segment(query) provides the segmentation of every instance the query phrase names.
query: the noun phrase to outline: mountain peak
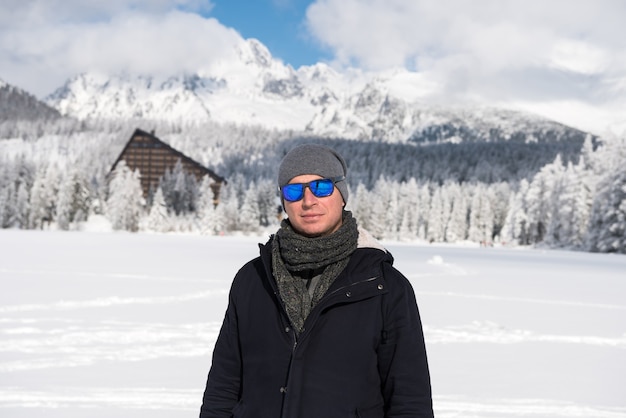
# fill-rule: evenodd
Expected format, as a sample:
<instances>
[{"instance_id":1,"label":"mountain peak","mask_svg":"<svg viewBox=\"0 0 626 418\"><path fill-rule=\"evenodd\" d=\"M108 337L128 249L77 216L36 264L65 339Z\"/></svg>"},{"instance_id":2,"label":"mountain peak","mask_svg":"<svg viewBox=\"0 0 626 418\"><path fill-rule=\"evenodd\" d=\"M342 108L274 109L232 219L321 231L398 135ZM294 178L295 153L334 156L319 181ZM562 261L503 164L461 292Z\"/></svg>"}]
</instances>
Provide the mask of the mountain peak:
<instances>
[{"instance_id":1,"label":"mountain peak","mask_svg":"<svg viewBox=\"0 0 626 418\"><path fill-rule=\"evenodd\" d=\"M88 73L76 75L45 100L63 114L80 118L122 119L141 118L190 123L208 121L246 125L259 125L271 129L299 131L321 136L329 136L353 139L371 139L396 142L406 141L415 143L454 142L464 138L475 141L532 140L532 136L517 135L522 129L560 132L563 126L516 112L470 107L461 109L435 108L424 104L431 88L419 74L403 69L368 74L357 70L339 73L327 64L320 63L295 69L272 57L268 49L255 38L237 42L231 53L210 68L200 69L196 72L179 73L166 76L121 74L111 75Z\"/></svg>"},{"instance_id":2,"label":"mountain peak","mask_svg":"<svg viewBox=\"0 0 626 418\"><path fill-rule=\"evenodd\" d=\"M264 68L270 68L274 59L266 46L256 39L251 38L244 41L237 49L238 54L244 63L248 65L252 64Z\"/></svg>"}]
</instances>

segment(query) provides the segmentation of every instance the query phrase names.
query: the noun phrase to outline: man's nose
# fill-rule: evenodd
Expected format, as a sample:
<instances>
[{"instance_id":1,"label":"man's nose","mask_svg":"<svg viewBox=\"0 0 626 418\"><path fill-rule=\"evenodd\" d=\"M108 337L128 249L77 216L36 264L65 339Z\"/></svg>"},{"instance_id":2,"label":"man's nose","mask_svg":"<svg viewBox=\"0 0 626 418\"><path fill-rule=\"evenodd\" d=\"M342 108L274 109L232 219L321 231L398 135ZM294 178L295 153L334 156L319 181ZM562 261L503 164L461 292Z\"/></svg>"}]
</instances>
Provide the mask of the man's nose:
<instances>
[{"instance_id":1,"label":"man's nose","mask_svg":"<svg viewBox=\"0 0 626 418\"><path fill-rule=\"evenodd\" d=\"M317 198L311 191L309 187L305 187L304 189L303 202L304 205L311 205L317 202Z\"/></svg>"}]
</instances>

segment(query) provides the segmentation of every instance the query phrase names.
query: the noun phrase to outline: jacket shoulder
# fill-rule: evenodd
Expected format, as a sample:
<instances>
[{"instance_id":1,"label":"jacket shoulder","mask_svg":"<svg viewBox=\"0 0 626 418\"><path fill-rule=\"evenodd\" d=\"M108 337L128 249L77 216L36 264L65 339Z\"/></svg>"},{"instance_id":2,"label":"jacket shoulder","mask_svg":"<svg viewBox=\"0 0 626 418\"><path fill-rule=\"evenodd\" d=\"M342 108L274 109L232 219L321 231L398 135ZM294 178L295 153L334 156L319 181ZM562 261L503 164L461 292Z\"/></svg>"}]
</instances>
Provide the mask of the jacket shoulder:
<instances>
[{"instance_id":1,"label":"jacket shoulder","mask_svg":"<svg viewBox=\"0 0 626 418\"><path fill-rule=\"evenodd\" d=\"M260 244L260 255L246 262L237 272L232 283L231 290L231 296L249 296L265 287L269 292L274 292L272 285L272 280L269 279L271 275L271 245L264 245Z\"/></svg>"},{"instance_id":2,"label":"jacket shoulder","mask_svg":"<svg viewBox=\"0 0 626 418\"><path fill-rule=\"evenodd\" d=\"M252 279L264 276L264 266L261 257L257 257L245 263L237 272L234 278L233 285L236 285L244 283Z\"/></svg>"},{"instance_id":3,"label":"jacket shoulder","mask_svg":"<svg viewBox=\"0 0 626 418\"><path fill-rule=\"evenodd\" d=\"M245 279L256 273L258 275L265 275L265 270L271 266L271 238L266 244L259 244L259 248L260 252L258 256L245 263L236 273L235 280L239 279L240 280Z\"/></svg>"},{"instance_id":4,"label":"jacket shoulder","mask_svg":"<svg viewBox=\"0 0 626 418\"><path fill-rule=\"evenodd\" d=\"M371 269L375 269L383 278L391 291L396 290L400 292L413 291L412 286L406 276L395 267L394 266L394 257L389 251L372 248L358 248L354 254L357 259L358 263L363 263L369 265Z\"/></svg>"}]
</instances>

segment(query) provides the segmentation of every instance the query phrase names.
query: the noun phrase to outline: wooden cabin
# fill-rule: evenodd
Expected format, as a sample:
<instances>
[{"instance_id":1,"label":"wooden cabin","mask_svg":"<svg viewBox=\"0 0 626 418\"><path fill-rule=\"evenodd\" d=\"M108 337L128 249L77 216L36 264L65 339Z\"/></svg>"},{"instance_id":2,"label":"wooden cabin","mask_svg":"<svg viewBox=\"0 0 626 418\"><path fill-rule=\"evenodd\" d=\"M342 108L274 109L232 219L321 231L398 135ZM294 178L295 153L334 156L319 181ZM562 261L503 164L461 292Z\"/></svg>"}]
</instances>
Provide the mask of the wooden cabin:
<instances>
[{"instance_id":1,"label":"wooden cabin","mask_svg":"<svg viewBox=\"0 0 626 418\"><path fill-rule=\"evenodd\" d=\"M176 164L180 159L184 171L188 174L194 174L199 183L206 174L213 180L212 187L216 202L222 184L226 184L226 180L211 170L168 145L151 133L136 129L132 136L111 168L110 172L114 171L118 163L123 160L131 170L139 170L142 189L145 196L156 190L161 179L169 169L171 172Z\"/></svg>"}]
</instances>

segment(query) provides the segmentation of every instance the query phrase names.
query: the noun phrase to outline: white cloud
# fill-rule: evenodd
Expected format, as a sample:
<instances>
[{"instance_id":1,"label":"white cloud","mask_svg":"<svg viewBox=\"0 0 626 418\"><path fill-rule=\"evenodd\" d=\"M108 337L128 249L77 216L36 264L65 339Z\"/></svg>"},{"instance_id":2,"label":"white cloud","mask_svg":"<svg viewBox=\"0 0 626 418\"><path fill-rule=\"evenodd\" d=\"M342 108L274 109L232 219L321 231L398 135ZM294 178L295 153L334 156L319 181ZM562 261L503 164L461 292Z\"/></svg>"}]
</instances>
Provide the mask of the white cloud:
<instances>
[{"instance_id":1,"label":"white cloud","mask_svg":"<svg viewBox=\"0 0 626 418\"><path fill-rule=\"evenodd\" d=\"M626 2L618 0L553 0L549 1L489 0L472 1L456 0L317 0L307 9L307 26L312 35L335 52L336 62L339 66L355 65L362 68L376 70L397 66L410 68L420 72L425 78L443 87L442 95L455 102L468 99L507 102L582 102L591 105L625 108L624 87L626 76L626 26L623 22L626 11Z\"/></svg>"},{"instance_id":2,"label":"white cloud","mask_svg":"<svg viewBox=\"0 0 626 418\"><path fill-rule=\"evenodd\" d=\"M472 101L518 105L529 108L536 102L538 113L568 115L572 109L591 109L608 112L603 120L625 120L626 104L626 2L619 0L477 0L314 0L308 8L305 25L311 37L333 53L337 66L376 70L403 67L419 72L419 78L432 94L432 100L457 102ZM242 39L236 31L206 17L214 5L210 0L0 0L0 77L41 97L63 84L67 78L84 71L117 72L121 71L166 74L187 70L203 70L233 51L231 46ZM288 8L296 0L271 0L271 7ZM587 115L570 114L569 120L588 120ZM569 103L557 110L557 103Z\"/></svg>"},{"instance_id":3,"label":"white cloud","mask_svg":"<svg viewBox=\"0 0 626 418\"><path fill-rule=\"evenodd\" d=\"M553 44L567 40L586 41L589 46L606 44L616 50L622 50L626 44L623 17L626 13L626 4L618 0L580 1L554 0L550 2L506 0L483 0L476 2L453 0L434 2L426 0L318 0L310 6L307 13L308 27L318 39L336 50L338 59L374 68L402 65L408 60L426 56L436 58L459 54L469 54L501 65L514 64L525 61L542 61L549 57Z\"/></svg>"},{"instance_id":4,"label":"white cloud","mask_svg":"<svg viewBox=\"0 0 626 418\"><path fill-rule=\"evenodd\" d=\"M602 47L591 45L585 42L570 40L565 40L554 43L548 65L561 70L591 75L605 72L609 69L611 62L610 53Z\"/></svg>"},{"instance_id":5,"label":"white cloud","mask_svg":"<svg viewBox=\"0 0 626 418\"><path fill-rule=\"evenodd\" d=\"M28 86L27 90L40 96L50 93L69 77L85 71L117 72L124 71L135 73L168 74L179 71L204 69L227 54L233 54L233 45L242 39L234 29L226 28L213 18L204 18L193 11L201 9L210 9L210 3L197 0L116 0L94 4L80 0L34 0L14 3L15 10L0 17L0 60L3 64L2 77L13 84Z\"/></svg>"},{"instance_id":6,"label":"white cloud","mask_svg":"<svg viewBox=\"0 0 626 418\"><path fill-rule=\"evenodd\" d=\"M118 15L129 12L140 12L148 14L159 14L175 9L191 11L201 11L208 12L213 6L211 2L206 0L118 0L96 1L72 0L0 0L4 12L0 16L0 23L4 28L8 25L17 26L22 26L38 24L52 25L73 22L106 21Z\"/></svg>"}]
</instances>

